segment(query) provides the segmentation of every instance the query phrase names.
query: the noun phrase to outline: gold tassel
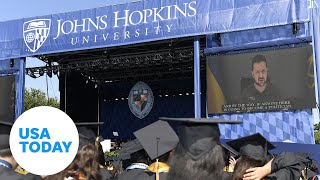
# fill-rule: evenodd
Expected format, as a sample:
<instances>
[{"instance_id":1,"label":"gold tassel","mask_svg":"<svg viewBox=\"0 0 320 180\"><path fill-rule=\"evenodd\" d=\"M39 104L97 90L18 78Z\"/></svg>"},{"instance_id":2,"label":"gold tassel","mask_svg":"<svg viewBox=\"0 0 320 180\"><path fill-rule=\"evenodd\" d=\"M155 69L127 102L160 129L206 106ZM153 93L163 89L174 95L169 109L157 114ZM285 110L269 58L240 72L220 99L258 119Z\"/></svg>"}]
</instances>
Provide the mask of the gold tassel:
<instances>
[{"instance_id":1,"label":"gold tassel","mask_svg":"<svg viewBox=\"0 0 320 180\"><path fill-rule=\"evenodd\" d=\"M159 173L159 166L158 159L156 159L156 180L160 180Z\"/></svg>"}]
</instances>

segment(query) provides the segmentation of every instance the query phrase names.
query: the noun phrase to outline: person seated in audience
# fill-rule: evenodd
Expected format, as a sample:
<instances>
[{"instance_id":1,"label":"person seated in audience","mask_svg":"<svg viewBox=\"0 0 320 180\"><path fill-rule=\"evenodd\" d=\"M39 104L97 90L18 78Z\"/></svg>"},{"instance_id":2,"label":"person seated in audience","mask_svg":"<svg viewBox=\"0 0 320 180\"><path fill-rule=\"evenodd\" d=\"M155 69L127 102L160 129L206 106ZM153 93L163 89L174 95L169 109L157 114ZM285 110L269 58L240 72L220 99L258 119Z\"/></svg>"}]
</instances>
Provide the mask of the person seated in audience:
<instances>
[{"instance_id":1,"label":"person seated in audience","mask_svg":"<svg viewBox=\"0 0 320 180\"><path fill-rule=\"evenodd\" d=\"M171 152L178 145L179 139L177 135L168 122L164 121L157 121L133 133L134 134L148 154L153 163L149 165L149 166L145 172L147 176L146 180L147 179L154 180L163 180L167 179L167 176L170 170L170 166L167 163L169 157Z\"/></svg>"}]
</instances>

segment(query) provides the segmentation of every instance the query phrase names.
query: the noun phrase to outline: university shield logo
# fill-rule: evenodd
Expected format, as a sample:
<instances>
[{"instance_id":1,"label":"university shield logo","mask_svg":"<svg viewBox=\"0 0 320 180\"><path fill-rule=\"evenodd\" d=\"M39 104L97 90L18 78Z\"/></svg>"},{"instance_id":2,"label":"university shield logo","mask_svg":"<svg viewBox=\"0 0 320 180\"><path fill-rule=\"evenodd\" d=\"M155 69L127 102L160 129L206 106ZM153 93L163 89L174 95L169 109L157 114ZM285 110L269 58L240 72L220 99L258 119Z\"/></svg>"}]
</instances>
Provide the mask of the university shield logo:
<instances>
[{"instance_id":1,"label":"university shield logo","mask_svg":"<svg viewBox=\"0 0 320 180\"><path fill-rule=\"evenodd\" d=\"M24 23L23 28L23 33L24 41L26 45L31 52L35 52L43 45L46 40L48 36L50 31L51 21L50 19L36 19L34 20L28 21Z\"/></svg>"},{"instance_id":2,"label":"university shield logo","mask_svg":"<svg viewBox=\"0 0 320 180\"><path fill-rule=\"evenodd\" d=\"M129 107L132 113L137 117L141 119L142 119L148 115L151 110L153 106L154 101L154 97L151 89L150 88L146 83L142 82L138 82L138 83L134 85L129 94L128 101Z\"/></svg>"}]
</instances>

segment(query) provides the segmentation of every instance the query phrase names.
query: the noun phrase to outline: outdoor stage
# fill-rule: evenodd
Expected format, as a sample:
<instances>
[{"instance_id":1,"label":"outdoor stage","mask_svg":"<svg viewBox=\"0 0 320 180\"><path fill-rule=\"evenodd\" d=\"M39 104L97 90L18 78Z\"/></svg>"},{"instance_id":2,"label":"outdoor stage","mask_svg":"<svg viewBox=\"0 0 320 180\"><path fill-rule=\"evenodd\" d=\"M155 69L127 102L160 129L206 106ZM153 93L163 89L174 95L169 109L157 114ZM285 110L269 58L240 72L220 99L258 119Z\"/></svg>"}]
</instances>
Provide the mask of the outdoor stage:
<instances>
[{"instance_id":1,"label":"outdoor stage","mask_svg":"<svg viewBox=\"0 0 320 180\"><path fill-rule=\"evenodd\" d=\"M35 78L41 75L59 75L61 108L76 122L100 122L105 124L98 130L105 138L118 139L132 138L132 132L156 120L160 116L183 117L216 117L232 120L243 120L241 125L220 125L221 138L232 139L259 132L270 141L280 141L289 140L297 143L314 144L313 124L315 116L312 110L315 106L305 106L305 108L283 109L279 111L214 113L208 108L212 98L216 96L227 98L228 91L224 91L219 78L212 67L208 69L209 60L226 56L253 54L268 51L277 53L279 49L303 48L312 45L311 69L315 70L312 75L315 89L311 105L315 105L319 93L318 72L320 68L319 63L319 9L307 0L293 1L272 0L250 1L198 0L140 1L85 10L10 21L0 23L0 76L14 76L16 88L15 103L15 119L23 112L24 79L26 74ZM47 63L47 67L25 68L25 57L37 57ZM136 90L135 85L140 81L148 85ZM218 68L222 73L231 74L225 68ZM208 82L219 85L211 89ZM309 63L309 57L305 56L304 60ZM147 94L149 100L143 100ZM141 105L147 101L147 106ZM59 65L52 65L55 61ZM212 76L208 76L212 69ZM275 67L278 62L274 61ZM139 107L141 112L137 113Z\"/></svg>"}]
</instances>

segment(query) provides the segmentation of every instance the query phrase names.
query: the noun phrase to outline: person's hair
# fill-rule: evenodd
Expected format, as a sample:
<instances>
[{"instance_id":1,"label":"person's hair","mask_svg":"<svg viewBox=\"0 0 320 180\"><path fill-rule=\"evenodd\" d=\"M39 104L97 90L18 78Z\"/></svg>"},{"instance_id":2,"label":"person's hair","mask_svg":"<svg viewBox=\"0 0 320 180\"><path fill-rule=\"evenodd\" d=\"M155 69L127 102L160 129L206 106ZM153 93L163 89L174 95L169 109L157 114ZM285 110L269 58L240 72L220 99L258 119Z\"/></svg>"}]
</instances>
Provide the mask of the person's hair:
<instances>
[{"instance_id":1,"label":"person's hair","mask_svg":"<svg viewBox=\"0 0 320 180\"><path fill-rule=\"evenodd\" d=\"M1 150L0 153L0 157L4 157L2 158L7 157L13 156L12 155L11 150L9 149L5 150Z\"/></svg>"},{"instance_id":2,"label":"person's hair","mask_svg":"<svg viewBox=\"0 0 320 180\"><path fill-rule=\"evenodd\" d=\"M242 180L245 173L247 169L254 167L259 167L263 165L263 161L261 160L257 160L245 155L242 155L237 161L236 165L234 169L232 180Z\"/></svg>"},{"instance_id":3,"label":"person's hair","mask_svg":"<svg viewBox=\"0 0 320 180\"><path fill-rule=\"evenodd\" d=\"M267 61L265 57L266 56L261 55L257 55L253 57L252 62L252 66L251 70L253 70L253 68L254 64L262 62L265 62L267 68Z\"/></svg>"},{"instance_id":4,"label":"person's hair","mask_svg":"<svg viewBox=\"0 0 320 180\"><path fill-rule=\"evenodd\" d=\"M95 145L97 149L98 155L98 160L99 164L105 166L106 164L105 157L104 159L104 154L102 146L98 140L97 142L96 140Z\"/></svg>"},{"instance_id":5,"label":"person's hair","mask_svg":"<svg viewBox=\"0 0 320 180\"><path fill-rule=\"evenodd\" d=\"M80 179L79 178L79 174L85 176L86 180L101 180L101 175L99 171L99 167L98 156L96 147L92 144L89 144L85 146L80 150L79 150L74 160L73 161L66 169L59 173L54 175L48 176L44 179L47 180L52 180L63 179L66 177L72 177L76 180Z\"/></svg>"},{"instance_id":6,"label":"person's hair","mask_svg":"<svg viewBox=\"0 0 320 180\"><path fill-rule=\"evenodd\" d=\"M204 155L197 160L194 160L187 154L179 152L178 150L173 153L169 160L170 169L167 180L175 180L180 179L187 180L202 179L200 180L207 179L223 179L223 166L224 168L223 150L220 145L216 145L214 148Z\"/></svg>"},{"instance_id":7,"label":"person's hair","mask_svg":"<svg viewBox=\"0 0 320 180\"><path fill-rule=\"evenodd\" d=\"M145 150L143 149L141 150L140 150L131 154L130 155L130 159L132 163L143 163L148 164L148 155L147 155Z\"/></svg>"}]
</instances>

